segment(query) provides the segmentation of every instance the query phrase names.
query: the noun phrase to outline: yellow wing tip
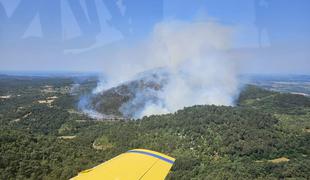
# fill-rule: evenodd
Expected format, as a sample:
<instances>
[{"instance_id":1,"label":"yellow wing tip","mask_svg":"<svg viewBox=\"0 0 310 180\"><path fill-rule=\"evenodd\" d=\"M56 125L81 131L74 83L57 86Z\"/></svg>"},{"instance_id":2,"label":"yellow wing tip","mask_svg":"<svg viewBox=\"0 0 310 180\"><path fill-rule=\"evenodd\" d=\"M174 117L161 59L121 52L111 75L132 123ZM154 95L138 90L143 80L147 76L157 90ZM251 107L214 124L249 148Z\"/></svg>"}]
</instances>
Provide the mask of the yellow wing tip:
<instances>
[{"instance_id":1,"label":"yellow wing tip","mask_svg":"<svg viewBox=\"0 0 310 180\"><path fill-rule=\"evenodd\" d=\"M90 169L85 170L81 172L76 176L70 179L71 180L106 179L115 179L115 177L123 179L127 179L128 176L133 177L131 179L137 179L143 175L145 179L162 179L166 176L173 165L175 160L176 159L166 155L158 152L145 149L134 149L126 152L109 160ZM149 166L153 168L150 172L148 167ZM154 167L154 162L156 162Z\"/></svg>"},{"instance_id":2,"label":"yellow wing tip","mask_svg":"<svg viewBox=\"0 0 310 180\"><path fill-rule=\"evenodd\" d=\"M161 153L154 151L146 149L134 149L127 152L138 152L145 153L149 155L154 155L159 158L161 159L161 157L170 161L172 165L174 163L175 159L175 158L169 156L162 153Z\"/></svg>"}]
</instances>

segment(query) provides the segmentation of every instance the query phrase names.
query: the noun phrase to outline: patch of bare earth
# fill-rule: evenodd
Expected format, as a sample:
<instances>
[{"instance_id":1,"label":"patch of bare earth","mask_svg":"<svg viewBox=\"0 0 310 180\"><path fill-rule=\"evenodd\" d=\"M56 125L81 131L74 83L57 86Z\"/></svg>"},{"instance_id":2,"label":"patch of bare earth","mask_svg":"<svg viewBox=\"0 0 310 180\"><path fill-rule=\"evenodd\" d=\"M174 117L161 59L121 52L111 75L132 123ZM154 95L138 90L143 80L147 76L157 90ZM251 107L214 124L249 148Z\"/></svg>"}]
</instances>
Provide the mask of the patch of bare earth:
<instances>
[{"instance_id":1,"label":"patch of bare earth","mask_svg":"<svg viewBox=\"0 0 310 180\"><path fill-rule=\"evenodd\" d=\"M58 139L64 139L65 140L72 139L76 138L76 136L59 136Z\"/></svg>"},{"instance_id":2,"label":"patch of bare earth","mask_svg":"<svg viewBox=\"0 0 310 180\"><path fill-rule=\"evenodd\" d=\"M77 114L82 115L84 113L74 110L76 109L68 109L68 112L71 114Z\"/></svg>"},{"instance_id":3,"label":"patch of bare earth","mask_svg":"<svg viewBox=\"0 0 310 180\"><path fill-rule=\"evenodd\" d=\"M275 164L288 162L291 161L287 158L285 157L282 157L278 158L270 160L256 160L255 162L257 163L270 162Z\"/></svg>"},{"instance_id":4,"label":"patch of bare earth","mask_svg":"<svg viewBox=\"0 0 310 180\"><path fill-rule=\"evenodd\" d=\"M32 114L32 112L30 112L26 114L22 117L25 118L26 118Z\"/></svg>"},{"instance_id":5,"label":"patch of bare earth","mask_svg":"<svg viewBox=\"0 0 310 180\"><path fill-rule=\"evenodd\" d=\"M20 120L20 118L18 118L11 121L12 122L19 122Z\"/></svg>"},{"instance_id":6,"label":"patch of bare earth","mask_svg":"<svg viewBox=\"0 0 310 180\"><path fill-rule=\"evenodd\" d=\"M275 163L276 164L285 162L289 162L289 159L285 157L280 157L282 158L277 158L272 160L268 160L268 162Z\"/></svg>"},{"instance_id":7,"label":"patch of bare earth","mask_svg":"<svg viewBox=\"0 0 310 180\"><path fill-rule=\"evenodd\" d=\"M59 98L56 96L51 96L53 97L49 97L43 100L38 100L38 103L41 104L45 104L51 107L52 107L52 103L56 100L55 99Z\"/></svg>"},{"instance_id":8,"label":"patch of bare earth","mask_svg":"<svg viewBox=\"0 0 310 180\"><path fill-rule=\"evenodd\" d=\"M97 150L105 150L112 147L114 146L110 144L101 145L98 145L94 142L92 145L93 148Z\"/></svg>"},{"instance_id":9,"label":"patch of bare earth","mask_svg":"<svg viewBox=\"0 0 310 180\"><path fill-rule=\"evenodd\" d=\"M58 91L54 90L54 87L49 85L45 85L47 86L43 86L41 92L46 93L54 93Z\"/></svg>"},{"instance_id":10,"label":"patch of bare earth","mask_svg":"<svg viewBox=\"0 0 310 180\"><path fill-rule=\"evenodd\" d=\"M0 96L0 99L10 99L11 97L11 95L3 95L5 96Z\"/></svg>"}]
</instances>

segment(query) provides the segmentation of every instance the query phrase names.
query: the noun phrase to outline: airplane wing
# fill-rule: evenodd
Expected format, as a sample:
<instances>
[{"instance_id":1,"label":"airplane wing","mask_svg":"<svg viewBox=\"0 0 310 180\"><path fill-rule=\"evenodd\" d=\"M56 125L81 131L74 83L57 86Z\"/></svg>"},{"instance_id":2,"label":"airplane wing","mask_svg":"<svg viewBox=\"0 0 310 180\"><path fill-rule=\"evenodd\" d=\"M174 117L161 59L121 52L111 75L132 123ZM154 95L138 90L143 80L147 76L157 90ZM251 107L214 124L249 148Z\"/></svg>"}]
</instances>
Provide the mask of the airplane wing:
<instances>
[{"instance_id":1,"label":"airplane wing","mask_svg":"<svg viewBox=\"0 0 310 180\"><path fill-rule=\"evenodd\" d=\"M169 172L175 160L175 159L166 155L157 152L144 149L134 149L122 154L91 169L80 172L77 176L72 178L71 180L133 180L160 180L165 178Z\"/></svg>"}]
</instances>

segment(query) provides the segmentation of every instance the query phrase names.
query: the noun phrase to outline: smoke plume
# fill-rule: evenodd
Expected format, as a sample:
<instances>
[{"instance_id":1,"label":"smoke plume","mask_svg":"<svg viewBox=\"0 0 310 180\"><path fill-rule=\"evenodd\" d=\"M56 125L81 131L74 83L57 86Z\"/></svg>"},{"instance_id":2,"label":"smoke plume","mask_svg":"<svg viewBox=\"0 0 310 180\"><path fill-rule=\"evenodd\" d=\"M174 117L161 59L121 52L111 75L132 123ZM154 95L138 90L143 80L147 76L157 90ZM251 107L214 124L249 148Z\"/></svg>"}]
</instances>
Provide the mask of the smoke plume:
<instances>
[{"instance_id":1,"label":"smoke plume","mask_svg":"<svg viewBox=\"0 0 310 180\"><path fill-rule=\"evenodd\" d=\"M105 83L99 83L97 88L92 92L96 94L116 86L138 79L144 79L144 81L156 82L161 82L161 87L157 89L146 87L142 89L135 89L135 93L134 98L123 104L119 109L124 115L129 114L136 119L148 115L170 113L187 106L204 104L225 105L233 105L235 98L238 94L239 85L238 80L237 64L228 52L232 47L232 28L225 26L213 21L198 21L194 22L174 21L169 21L160 23L156 25L153 32L147 40L121 49L113 56L113 60L104 67L104 72L107 78ZM158 79L154 79L154 76L146 75L151 69ZM133 108L138 104L142 104L142 108Z\"/></svg>"}]
</instances>

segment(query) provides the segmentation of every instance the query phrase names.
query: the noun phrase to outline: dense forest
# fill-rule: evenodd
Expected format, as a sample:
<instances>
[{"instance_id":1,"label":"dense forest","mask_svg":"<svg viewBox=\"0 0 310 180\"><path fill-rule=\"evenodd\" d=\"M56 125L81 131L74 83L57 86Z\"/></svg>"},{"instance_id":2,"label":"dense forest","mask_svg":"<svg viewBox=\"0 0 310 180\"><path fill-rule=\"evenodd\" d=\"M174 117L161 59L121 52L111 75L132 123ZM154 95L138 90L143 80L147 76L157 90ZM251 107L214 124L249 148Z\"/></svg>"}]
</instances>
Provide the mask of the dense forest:
<instances>
[{"instance_id":1,"label":"dense forest","mask_svg":"<svg viewBox=\"0 0 310 180\"><path fill-rule=\"evenodd\" d=\"M172 114L160 115L155 115L136 120L95 120L78 111L77 105L80 97L93 89L96 85L96 78L56 78L22 77L0 76L0 179L6 180L15 179L69 179L82 170L92 167L119 154L135 148L145 148L168 154L177 159L167 179L310 179L310 98L302 95L276 92L267 90L251 85L245 86L236 102L236 107L205 105L187 107Z\"/></svg>"}]
</instances>

